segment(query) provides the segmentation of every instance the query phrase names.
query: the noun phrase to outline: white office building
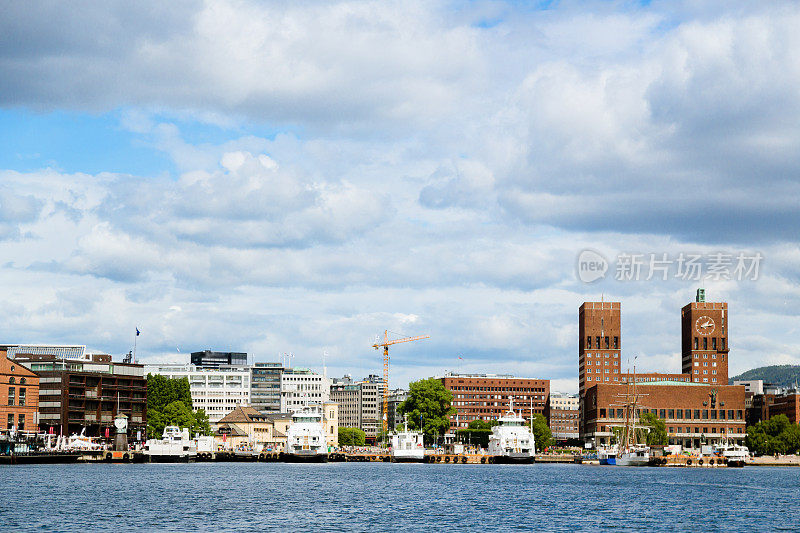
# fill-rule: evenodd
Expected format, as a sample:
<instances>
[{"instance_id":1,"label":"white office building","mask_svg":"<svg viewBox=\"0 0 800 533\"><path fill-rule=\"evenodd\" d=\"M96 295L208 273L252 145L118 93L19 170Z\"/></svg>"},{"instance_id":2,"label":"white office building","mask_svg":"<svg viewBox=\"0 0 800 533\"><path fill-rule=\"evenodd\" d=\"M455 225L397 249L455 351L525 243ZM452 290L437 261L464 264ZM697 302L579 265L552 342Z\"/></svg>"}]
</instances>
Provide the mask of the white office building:
<instances>
[{"instance_id":1,"label":"white office building","mask_svg":"<svg viewBox=\"0 0 800 533\"><path fill-rule=\"evenodd\" d=\"M208 416L210 423L214 424L238 406L250 406L251 368L246 366L222 366L218 368L202 368L189 364L163 364L159 365L145 365L145 373L159 374L169 378L189 378L190 390L194 410L204 409Z\"/></svg>"},{"instance_id":2,"label":"white office building","mask_svg":"<svg viewBox=\"0 0 800 533\"><path fill-rule=\"evenodd\" d=\"M292 368L284 370L281 375L280 398L280 404L281 412L294 412L310 404L322 404L330 401L330 381L325 375L316 373L309 369L303 368Z\"/></svg>"}]
</instances>

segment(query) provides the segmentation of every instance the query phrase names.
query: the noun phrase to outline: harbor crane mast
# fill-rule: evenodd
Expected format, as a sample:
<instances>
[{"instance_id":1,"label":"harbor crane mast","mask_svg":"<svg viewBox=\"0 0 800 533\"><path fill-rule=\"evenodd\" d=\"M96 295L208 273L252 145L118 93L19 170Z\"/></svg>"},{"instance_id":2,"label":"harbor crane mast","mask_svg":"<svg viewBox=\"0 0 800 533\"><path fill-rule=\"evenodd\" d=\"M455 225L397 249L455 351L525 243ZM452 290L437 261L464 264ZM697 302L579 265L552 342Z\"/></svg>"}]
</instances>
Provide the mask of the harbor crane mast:
<instances>
[{"instance_id":1,"label":"harbor crane mast","mask_svg":"<svg viewBox=\"0 0 800 533\"><path fill-rule=\"evenodd\" d=\"M376 342L373 346L376 350L383 346L383 357L384 367L383 386L382 427L384 435L388 433L388 387L389 365L389 346L395 344L414 341L429 338L429 335L418 336L389 340L388 335L388 330L385 330L383 342Z\"/></svg>"}]
</instances>

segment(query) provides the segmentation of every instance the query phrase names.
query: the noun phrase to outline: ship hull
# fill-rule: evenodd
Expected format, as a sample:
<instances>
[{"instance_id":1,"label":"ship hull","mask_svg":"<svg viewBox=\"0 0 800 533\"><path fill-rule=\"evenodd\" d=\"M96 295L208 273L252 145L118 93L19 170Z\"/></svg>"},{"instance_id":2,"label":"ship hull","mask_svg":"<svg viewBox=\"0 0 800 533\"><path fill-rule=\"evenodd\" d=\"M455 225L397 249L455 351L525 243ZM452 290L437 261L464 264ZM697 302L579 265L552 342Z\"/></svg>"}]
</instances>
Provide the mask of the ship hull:
<instances>
[{"instance_id":1,"label":"ship hull","mask_svg":"<svg viewBox=\"0 0 800 533\"><path fill-rule=\"evenodd\" d=\"M495 464L530 464L534 462L534 456L530 455L497 455L492 457L492 462Z\"/></svg>"},{"instance_id":2,"label":"ship hull","mask_svg":"<svg viewBox=\"0 0 800 533\"><path fill-rule=\"evenodd\" d=\"M190 455L186 454L179 455L165 454L155 454L151 455L149 454L145 454L147 462L154 463L185 463L194 462L195 456Z\"/></svg>"},{"instance_id":3,"label":"ship hull","mask_svg":"<svg viewBox=\"0 0 800 533\"><path fill-rule=\"evenodd\" d=\"M308 454L288 453L284 455L284 461L291 463L321 463L328 462L328 454Z\"/></svg>"},{"instance_id":4,"label":"ship hull","mask_svg":"<svg viewBox=\"0 0 800 533\"><path fill-rule=\"evenodd\" d=\"M400 455L391 457L391 462L398 463L420 463L424 462L425 458L424 454L420 455Z\"/></svg>"},{"instance_id":5,"label":"ship hull","mask_svg":"<svg viewBox=\"0 0 800 533\"><path fill-rule=\"evenodd\" d=\"M621 457L617 457L615 463L616 466L649 466L649 457L635 457L631 458Z\"/></svg>"}]
</instances>

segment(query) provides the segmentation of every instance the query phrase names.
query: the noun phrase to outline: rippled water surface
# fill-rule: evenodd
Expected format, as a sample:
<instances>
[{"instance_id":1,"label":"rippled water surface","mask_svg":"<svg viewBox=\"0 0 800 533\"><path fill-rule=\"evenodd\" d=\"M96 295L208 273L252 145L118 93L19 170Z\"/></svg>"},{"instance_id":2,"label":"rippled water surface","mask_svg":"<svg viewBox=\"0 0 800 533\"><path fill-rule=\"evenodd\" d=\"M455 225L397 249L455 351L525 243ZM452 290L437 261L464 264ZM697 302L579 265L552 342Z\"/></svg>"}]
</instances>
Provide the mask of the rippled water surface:
<instances>
[{"instance_id":1,"label":"rippled water surface","mask_svg":"<svg viewBox=\"0 0 800 533\"><path fill-rule=\"evenodd\" d=\"M352 530L356 531L523 530L562 531L612 529L618 530L707 531L800 530L800 468L695 469L602 467L573 465L447 465L363 463L297 464L255 463L199 463L195 464L66 465L0 466L0 531L37 530L47 531L126 530Z\"/></svg>"}]
</instances>

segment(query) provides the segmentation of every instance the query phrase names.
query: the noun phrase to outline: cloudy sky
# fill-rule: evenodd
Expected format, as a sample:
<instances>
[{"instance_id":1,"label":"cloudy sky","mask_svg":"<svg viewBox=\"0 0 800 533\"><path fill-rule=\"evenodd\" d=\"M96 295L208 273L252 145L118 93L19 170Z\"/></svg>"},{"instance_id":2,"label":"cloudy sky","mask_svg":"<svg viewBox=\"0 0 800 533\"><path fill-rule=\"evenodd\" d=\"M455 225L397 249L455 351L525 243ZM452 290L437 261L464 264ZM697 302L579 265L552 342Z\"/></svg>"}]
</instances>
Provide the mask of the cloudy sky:
<instances>
[{"instance_id":1,"label":"cloudy sky","mask_svg":"<svg viewBox=\"0 0 800 533\"><path fill-rule=\"evenodd\" d=\"M392 387L449 370L551 378L554 390L577 391L577 306L603 298L623 302L623 356L638 355L640 369L679 371L680 310L702 285L712 301L729 301L732 373L764 364L800 363L797 311L800 305L800 7L794 2L436 2L250 2L24 3L3 1L0 23L0 296L0 338L7 343L77 343L120 356L130 349L139 326L138 353L141 361L185 361L190 350L245 350L260 362L292 351L295 365L321 367L325 350L330 374L360 376L382 370L380 354L369 346L384 329L404 335L430 334L431 338L392 349ZM578 255L589 248L609 262L605 277L588 284L579 279ZM645 262L638 280L617 279L628 255ZM679 256L700 256L701 279L681 275ZM669 261L665 271L647 280L651 255ZM763 257L744 277L737 258Z\"/></svg>"}]
</instances>

